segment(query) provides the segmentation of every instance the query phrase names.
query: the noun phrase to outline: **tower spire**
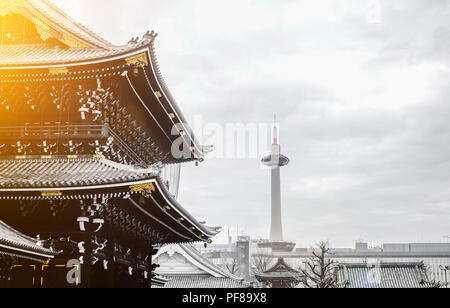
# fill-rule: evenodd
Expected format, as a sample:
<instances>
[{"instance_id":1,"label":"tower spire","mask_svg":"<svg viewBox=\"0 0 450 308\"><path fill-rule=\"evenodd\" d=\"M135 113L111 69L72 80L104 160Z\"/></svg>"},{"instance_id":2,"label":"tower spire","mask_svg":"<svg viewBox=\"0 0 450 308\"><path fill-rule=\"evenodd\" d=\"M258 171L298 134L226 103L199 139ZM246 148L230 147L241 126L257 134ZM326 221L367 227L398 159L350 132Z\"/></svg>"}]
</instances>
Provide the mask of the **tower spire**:
<instances>
[{"instance_id":1,"label":"tower spire","mask_svg":"<svg viewBox=\"0 0 450 308\"><path fill-rule=\"evenodd\" d=\"M273 133L273 145L278 145L278 135L277 120L277 116L278 115L274 114L274 118Z\"/></svg>"}]
</instances>

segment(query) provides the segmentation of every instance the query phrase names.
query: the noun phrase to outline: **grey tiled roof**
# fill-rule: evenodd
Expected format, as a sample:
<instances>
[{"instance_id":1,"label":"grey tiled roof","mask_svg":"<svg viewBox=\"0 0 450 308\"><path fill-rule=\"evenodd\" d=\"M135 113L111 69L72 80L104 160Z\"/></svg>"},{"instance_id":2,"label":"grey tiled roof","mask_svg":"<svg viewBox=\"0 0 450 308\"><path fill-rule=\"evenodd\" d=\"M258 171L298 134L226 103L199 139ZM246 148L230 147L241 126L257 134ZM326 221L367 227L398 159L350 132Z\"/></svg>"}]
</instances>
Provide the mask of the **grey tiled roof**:
<instances>
[{"instance_id":1,"label":"grey tiled roof","mask_svg":"<svg viewBox=\"0 0 450 308\"><path fill-rule=\"evenodd\" d=\"M122 48L102 49L92 48L64 48L56 49L51 46L42 44L44 45L16 45L4 46L1 48L0 59L0 66L21 65L32 65L69 62L70 63L80 62L93 59L106 58L123 53L132 49L124 47Z\"/></svg>"},{"instance_id":2,"label":"grey tiled roof","mask_svg":"<svg viewBox=\"0 0 450 308\"><path fill-rule=\"evenodd\" d=\"M250 284L244 281L245 280L229 273L212 262L191 244L178 244L176 245L167 245L161 248L153 259L158 261L160 256L166 254L174 256L174 252L181 254L185 258L185 262L189 264L193 264L204 271L201 273L193 273L185 267L176 272L163 273L165 272L157 270L157 272L169 281L163 286L166 288L185 288L190 289L213 288L219 289L238 288L249 288ZM163 269L164 264L160 264ZM158 287L158 285L154 285L154 287Z\"/></svg>"},{"instance_id":3,"label":"grey tiled roof","mask_svg":"<svg viewBox=\"0 0 450 308\"><path fill-rule=\"evenodd\" d=\"M165 276L169 281L166 283L165 288L181 288L190 289L213 288L219 289L238 288L248 288L248 285L240 281L234 279L223 277L225 278L220 278L204 274L206 275L173 275Z\"/></svg>"},{"instance_id":4,"label":"grey tiled roof","mask_svg":"<svg viewBox=\"0 0 450 308\"><path fill-rule=\"evenodd\" d=\"M0 254L7 249L11 252L16 251L14 255L22 255L24 250L31 255L36 255L43 256L52 257L56 255L56 253L39 245L38 240L27 236L15 230L4 223L5 222L0 221Z\"/></svg>"},{"instance_id":5,"label":"grey tiled roof","mask_svg":"<svg viewBox=\"0 0 450 308\"><path fill-rule=\"evenodd\" d=\"M367 264L345 264L341 265L338 275L339 283L345 285L349 288L425 288L429 285L422 283L427 280L427 272L425 266L421 263L390 263L388 264L369 265Z\"/></svg>"},{"instance_id":6,"label":"grey tiled roof","mask_svg":"<svg viewBox=\"0 0 450 308\"><path fill-rule=\"evenodd\" d=\"M43 17L48 21L55 24L58 28L63 29L63 32L73 34L80 38L84 41L88 43L98 47L107 48L113 45L104 39L78 22L68 16L61 10L47 0L25 0L26 7L32 8L36 12Z\"/></svg>"},{"instance_id":7,"label":"grey tiled roof","mask_svg":"<svg viewBox=\"0 0 450 308\"><path fill-rule=\"evenodd\" d=\"M0 187L5 188L28 188L33 187L40 188L69 187L78 185L87 186L144 180L149 178L153 175L147 170L132 169L132 167L121 165L105 159L85 158L77 159L50 159L0 160Z\"/></svg>"}]
</instances>

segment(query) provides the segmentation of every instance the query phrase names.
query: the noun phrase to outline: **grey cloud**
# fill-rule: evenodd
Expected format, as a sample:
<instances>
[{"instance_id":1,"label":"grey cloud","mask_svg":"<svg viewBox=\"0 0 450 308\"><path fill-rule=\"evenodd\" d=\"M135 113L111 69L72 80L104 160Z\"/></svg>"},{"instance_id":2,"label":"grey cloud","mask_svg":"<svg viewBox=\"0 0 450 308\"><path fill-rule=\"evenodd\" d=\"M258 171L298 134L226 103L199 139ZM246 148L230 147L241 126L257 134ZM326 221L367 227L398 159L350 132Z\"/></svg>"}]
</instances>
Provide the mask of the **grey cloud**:
<instances>
[{"instance_id":1,"label":"grey cloud","mask_svg":"<svg viewBox=\"0 0 450 308\"><path fill-rule=\"evenodd\" d=\"M283 152L292 159L291 165L282 170L285 233L289 239L308 246L322 239L330 239L335 246L350 246L357 238L375 242L426 241L440 241L443 235L450 233L448 222L450 198L450 128L449 81L450 21L449 0L423 0L381 1L381 24L367 23L367 5L364 1L352 2L348 10L341 12L338 20L318 19L305 24L290 24L281 20L274 25L266 22L235 32L232 15L229 19L230 33L199 33L201 27L193 26L194 20L209 13L195 10L195 5L182 1L144 1L98 0L94 1L78 0L83 7L82 22L115 43L124 43L132 36L142 34L148 29L158 29L157 50L162 70L175 97L190 119L197 114L203 115L205 121L223 125L228 122L270 122L275 111L280 116ZM214 225L238 227L253 236L267 236L269 229L270 186L268 172L260 168L258 160L210 159L200 166L186 165L182 171L181 203L192 213ZM269 76L260 70L261 64L303 54L305 50L335 52L339 55L357 52L366 56L367 60L356 75L339 72L348 83L360 81L358 73L376 76L381 72L401 68L413 72L414 66L431 63L438 64L433 70L433 81L423 77L421 82L429 84L425 98L419 102L390 109L366 104L364 100L386 91L387 84L378 79L380 85L365 93L360 106L348 106L348 101L326 83L319 80L308 82L307 72L299 72L294 68L281 67L288 75ZM270 6L276 13L283 4L271 1L259 1L252 4ZM104 20L98 19L98 7L102 8ZM401 103L404 98L400 96L390 98Z\"/></svg>"}]
</instances>

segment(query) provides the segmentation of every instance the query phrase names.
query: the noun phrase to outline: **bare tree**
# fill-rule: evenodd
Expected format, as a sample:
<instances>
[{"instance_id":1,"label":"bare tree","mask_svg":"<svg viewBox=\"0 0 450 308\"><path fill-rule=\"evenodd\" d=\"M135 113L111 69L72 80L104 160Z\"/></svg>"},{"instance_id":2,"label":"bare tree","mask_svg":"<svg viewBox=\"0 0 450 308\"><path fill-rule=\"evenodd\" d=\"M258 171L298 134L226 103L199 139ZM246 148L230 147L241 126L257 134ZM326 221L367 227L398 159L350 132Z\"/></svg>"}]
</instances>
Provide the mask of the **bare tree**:
<instances>
[{"instance_id":1,"label":"bare tree","mask_svg":"<svg viewBox=\"0 0 450 308\"><path fill-rule=\"evenodd\" d=\"M252 256L252 268L254 268L256 273L262 273L266 272L269 268L270 264L271 265L274 258L265 254L264 255L263 251Z\"/></svg>"},{"instance_id":2,"label":"bare tree","mask_svg":"<svg viewBox=\"0 0 450 308\"><path fill-rule=\"evenodd\" d=\"M230 274L234 275L238 272L239 268L239 266L236 254L232 254L234 255L223 256L221 261L223 266Z\"/></svg>"},{"instance_id":3,"label":"bare tree","mask_svg":"<svg viewBox=\"0 0 450 308\"><path fill-rule=\"evenodd\" d=\"M320 242L317 247L312 249L312 255L305 263L305 267L299 269L302 275L302 283L305 288L338 288L339 286L337 275L339 268L338 263L332 260L328 242Z\"/></svg>"}]
</instances>

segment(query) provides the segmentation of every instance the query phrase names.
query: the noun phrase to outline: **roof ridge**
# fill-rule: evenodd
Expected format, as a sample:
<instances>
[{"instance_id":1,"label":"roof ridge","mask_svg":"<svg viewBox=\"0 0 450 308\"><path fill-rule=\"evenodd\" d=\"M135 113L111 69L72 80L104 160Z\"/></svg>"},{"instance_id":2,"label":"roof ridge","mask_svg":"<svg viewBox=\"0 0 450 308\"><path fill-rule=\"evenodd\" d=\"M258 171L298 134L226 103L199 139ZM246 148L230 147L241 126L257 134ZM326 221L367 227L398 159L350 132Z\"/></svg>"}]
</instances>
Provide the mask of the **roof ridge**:
<instances>
[{"instance_id":1,"label":"roof ridge","mask_svg":"<svg viewBox=\"0 0 450 308\"><path fill-rule=\"evenodd\" d=\"M49 46L45 44L31 44L19 45L4 45L1 47L2 53L0 53L0 67L5 67L14 65L18 66L29 65L42 65L57 64L64 65L78 63L82 65L89 61L101 59L105 59L112 56L121 56L125 57L129 54L140 51L145 52L144 46L119 46L112 48L101 48L97 47L85 48L81 48L71 47L56 49L52 46ZM45 51L44 55L41 54Z\"/></svg>"},{"instance_id":2,"label":"roof ridge","mask_svg":"<svg viewBox=\"0 0 450 308\"><path fill-rule=\"evenodd\" d=\"M188 243L190 244L180 244L181 248L183 248L187 253L191 252L191 256L199 258L201 260L197 260L207 263L204 265L209 265L214 270L216 270L225 277L223 278L229 278L234 280L238 280L242 281L244 279L229 273L215 264L210 260L201 255L201 252L197 249L196 249L192 243Z\"/></svg>"},{"instance_id":3,"label":"roof ridge","mask_svg":"<svg viewBox=\"0 0 450 308\"><path fill-rule=\"evenodd\" d=\"M114 48L114 45L70 16L57 6L47 0L23 0L23 2L26 6L26 9L31 10L32 13L42 17L52 24L54 25L50 27L59 32L66 32L70 37L70 39L75 41L83 47L86 48L98 47L104 49L110 49Z\"/></svg>"},{"instance_id":4,"label":"roof ridge","mask_svg":"<svg viewBox=\"0 0 450 308\"><path fill-rule=\"evenodd\" d=\"M158 252L155 256L155 260L165 253L170 254L171 251L181 254L189 262L194 266L205 272L201 274L196 273L195 275L212 276L215 278L230 279L237 282L243 282L244 278L239 277L232 274L221 268L210 260L201 254L201 252L197 249L196 249L192 243L178 243L174 244L168 244L163 246ZM188 276L193 274L187 273L173 273L171 274L176 276L183 275ZM170 277L171 273L162 273L162 275Z\"/></svg>"},{"instance_id":5,"label":"roof ridge","mask_svg":"<svg viewBox=\"0 0 450 308\"><path fill-rule=\"evenodd\" d=\"M0 220L0 228L5 230L14 234L25 241L25 243L22 243L12 240L5 238L0 238L0 242L1 241L18 246L15 248L24 248L32 250L30 251L52 254L56 254L56 252L51 249L48 249L44 247L39 245L39 240L36 238L31 237L24 234L13 228L4 222ZM30 243L26 243L27 241Z\"/></svg>"},{"instance_id":6,"label":"roof ridge","mask_svg":"<svg viewBox=\"0 0 450 308\"><path fill-rule=\"evenodd\" d=\"M45 2L48 6L52 8L64 17L66 18L77 26L84 30L90 34L97 39L98 39L109 45L114 46L114 45L103 37L98 34L80 22L69 15L59 7L48 0L39 0Z\"/></svg>"},{"instance_id":7,"label":"roof ridge","mask_svg":"<svg viewBox=\"0 0 450 308\"><path fill-rule=\"evenodd\" d=\"M399 268L408 268L423 267L425 263L421 262L382 262L380 263L372 263L374 264L368 263L341 263L340 265L341 267L358 268L374 268L372 267L388 268L392 267Z\"/></svg>"}]
</instances>

